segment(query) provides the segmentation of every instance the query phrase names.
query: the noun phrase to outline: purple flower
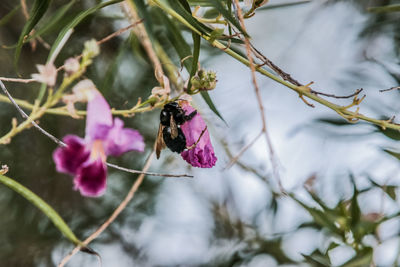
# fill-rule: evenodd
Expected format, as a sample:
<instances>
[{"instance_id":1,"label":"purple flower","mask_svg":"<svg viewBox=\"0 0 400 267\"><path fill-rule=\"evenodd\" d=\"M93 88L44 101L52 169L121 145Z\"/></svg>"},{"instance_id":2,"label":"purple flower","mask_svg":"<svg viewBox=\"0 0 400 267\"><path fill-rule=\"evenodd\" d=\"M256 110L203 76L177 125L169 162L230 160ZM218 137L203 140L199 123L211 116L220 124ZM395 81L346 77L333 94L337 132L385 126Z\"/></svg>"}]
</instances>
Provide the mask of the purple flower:
<instances>
[{"instance_id":1,"label":"purple flower","mask_svg":"<svg viewBox=\"0 0 400 267\"><path fill-rule=\"evenodd\" d=\"M106 179L107 173L106 160L107 156L119 156L128 151L135 150L140 152L144 151L144 145L143 138L138 131L126 128L123 128L123 121L117 118L113 120L110 107L102 95L94 88L85 92L88 100L87 111L86 130L85 139L72 135L65 136L63 140L67 145L67 147L57 148L53 154L53 158L58 172L66 173L74 176L74 182L75 190L79 189L82 195L93 197L102 195L106 188Z\"/></svg>"},{"instance_id":2,"label":"purple flower","mask_svg":"<svg viewBox=\"0 0 400 267\"><path fill-rule=\"evenodd\" d=\"M217 160L211 143L209 134L208 130L206 130L199 140L199 138L201 134L206 127L206 124L198 112L194 117L194 118L188 121L181 125L181 129L186 137L186 146L189 147L199 141L194 148L186 150L181 153L182 158L190 164L195 167L206 168L210 168L214 166ZM181 106L185 111L186 115L192 113L195 109L190 105L188 101L181 101Z\"/></svg>"}]
</instances>

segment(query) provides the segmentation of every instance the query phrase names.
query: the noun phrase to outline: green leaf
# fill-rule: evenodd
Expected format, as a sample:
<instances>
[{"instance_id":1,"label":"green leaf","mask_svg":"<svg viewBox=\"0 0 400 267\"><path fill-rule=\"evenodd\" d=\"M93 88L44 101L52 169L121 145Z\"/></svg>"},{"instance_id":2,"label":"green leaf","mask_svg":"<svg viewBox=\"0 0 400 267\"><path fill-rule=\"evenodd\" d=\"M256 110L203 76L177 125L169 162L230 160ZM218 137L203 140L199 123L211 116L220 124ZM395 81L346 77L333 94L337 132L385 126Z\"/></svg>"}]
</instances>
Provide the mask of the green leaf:
<instances>
[{"instance_id":1,"label":"green leaf","mask_svg":"<svg viewBox=\"0 0 400 267\"><path fill-rule=\"evenodd\" d=\"M310 255L301 254L306 260L309 264L310 262L312 266L322 267L331 266L331 264L329 256L325 254L326 255L322 254L319 250L314 250L311 255Z\"/></svg>"},{"instance_id":2,"label":"green leaf","mask_svg":"<svg viewBox=\"0 0 400 267\"><path fill-rule=\"evenodd\" d=\"M64 16L66 13L72 6L76 1L77 0L72 0L67 4L66 4L60 8L55 12L53 16L44 23L41 24L45 25L39 29L35 31L35 33L27 38L24 42L24 43L28 42L32 39L36 38L37 36L41 36L52 30L57 24Z\"/></svg>"},{"instance_id":3,"label":"green leaf","mask_svg":"<svg viewBox=\"0 0 400 267\"><path fill-rule=\"evenodd\" d=\"M383 130L381 127L377 126L376 127L378 132L382 133L383 134L387 137L391 139L400 141L400 131L392 129L387 129Z\"/></svg>"},{"instance_id":4,"label":"green leaf","mask_svg":"<svg viewBox=\"0 0 400 267\"><path fill-rule=\"evenodd\" d=\"M367 9L368 12L380 13L393 12L399 12L400 10L400 4L394 4L392 5L388 5L380 7L372 7Z\"/></svg>"},{"instance_id":5,"label":"green leaf","mask_svg":"<svg viewBox=\"0 0 400 267\"><path fill-rule=\"evenodd\" d=\"M0 19L0 26L2 26L8 23L8 22L15 14L21 7L20 3L19 5L18 5L11 10L7 15L3 16L4 17Z\"/></svg>"},{"instance_id":6,"label":"green leaf","mask_svg":"<svg viewBox=\"0 0 400 267\"><path fill-rule=\"evenodd\" d=\"M397 186L384 186L383 189L388 195L391 198L395 201L397 200L397 196L396 192Z\"/></svg>"},{"instance_id":7,"label":"green leaf","mask_svg":"<svg viewBox=\"0 0 400 267\"><path fill-rule=\"evenodd\" d=\"M353 175L352 177L351 175L351 179L353 186L353 196L351 202L351 226L355 226L360 221L361 217L361 211L358 202L358 191L356 187L356 186ZM356 239L358 238L356 237L355 237Z\"/></svg>"},{"instance_id":8,"label":"green leaf","mask_svg":"<svg viewBox=\"0 0 400 267\"><path fill-rule=\"evenodd\" d=\"M175 22L168 17L162 12L156 12L157 15L162 21L166 27L167 31L168 39L169 40L176 51L180 59L187 70L190 73L193 58L188 56L191 56L191 49L183 37L179 29L176 25Z\"/></svg>"},{"instance_id":9,"label":"green leaf","mask_svg":"<svg viewBox=\"0 0 400 267\"><path fill-rule=\"evenodd\" d=\"M326 212L316 208L308 206L301 201L296 198L293 194L288 195L295 201L303 207L313 218L314 222L328 229L333 233L340 235L342 234L340 230L336 226L334 222L336 221L330 216L327 215L330 215Z\"/></svg>"},{"instance_id":10,"label":"green leaf","mask_svg":"<svg viewBox=\"0 0 400 267\"><path fill-rule=\"evenodd\" d=\"M212 32L212 29L211 29L193 17L190 11L188 11L185 7L181 2L182 0L176 1L178 0L169 0L168 2L173 9L191 25L196 29L203 34L208 35L208 33ZM189 9L190 10L190 6Z\"/></svg>"},{"instance_id":11,"label":"green leaf","mask_svg":"<svg viewBox=\"0 0 400 267\"><path fill-rule=\"evenodd\" d=\"M93 7L81 12L68 24L61 30L53 44L50 51L48 56L48 60L50 59L61 41L68 32L71 29L77 26L80 22L100 9L113 4L121 2L123 0L110 0L112 1L103 2Z\"/></svg>"},{"instance_id":12,"label":"green leaf","mask_svg":"<svg viewBox=\"0 0 400 267\"><path fill-rule=\"evenodd\" d=\"M217 109L208 93L208 91L201 91L201 96L202 96L204 100L212 111L227 125L228 125L227 123Z\"/></svg>"},{"instance_id":13,"label":"green leaf","mask_svg":"<svg viewBox=\"0 0 400 267\"><path fill-rule=\"evenodd\" d=\"M118 70L118 66L119 68L120 64L124 58L125 53L130 44L130 40L128 38L119 49L118 53L111 62L105 74L100 87L99 88L101 92L105 95L111 91L112 91L112 87L116 78L117 78Z\"/></svg>"},{"instance_id":14,"label":"green leaf","mask_svg":"<svg viewBox=\"0 0 400 267\"><path fill-rule=\"evenodd\" d=\"M387 149L383 149L383 151L396 158L399 160L400 160L400 153L398 152L392 151Z\"/></svg>"},{"instance_id":15,"label":"green leaf","mask_svg":"<svg viewBox=\"0 0 400 267\"><path fill-rule=\"evenodd\" d=\"M191 80L192 78L196 73L198 69L198 63L200 51L200 45L201 39L199 35L198 35L194 32L192 32L193 44L193 53L192 64L189 77L187 89L189 93L191 90Z\"/></svg>"},{"instance_id":16,"label":"green leaf","mask_svg":"<svg viewBox=\"0 0 400 267\"><path fill-rule=\"evenodd\" d=\"M17 67L20 56L21 51L24 41L26 37L43 16L45 12L46 12L51 1L52 0L35 0L28 20L24 26L20 35L14 55L14 66L17 71Z\"/></svg>"},{"instance_id":17,"label":"green leaf","mask_svg":"<svg viewBox=\"0 0 400 267\"><path fill-rule=\"evenodd\" d=\"M353 125L344 119L338 118L339 119L333 118L319 118L314 120L315 122L322 123L332 124L338 126L344 126Z\"/></svg>"},{"instance_id":18,"label":"green leaf","mask_svg":"<svg viewBox=\"0 0 400 267\"><path fill-rule=\"evenodd\" d=\"M73 243L77 245L83 244L75 235L58 213L54 209L38 196L28 189L16 181L10 178L0 174L0 182L8 187L22 196L34 205L44 213L54 224L61 232L66 237Z\"/></svg>"},{"instance_id":19,"label":"green leaf","mask_svg":"<svg viewBox=\"0 0 400 267\"><path fill-rule=\"evenodd\" d=\"M267 5L257 8L257 11L264 10L269 10L273 9L289 7L305 4L311 3L311 0L306 0L302 1L299 1L288 3L279 4Z\"/></svg>"},{"instance_id":20,"label":"green leaf","mask_svg":"<svg viewBox=\"0 0 400 267\"><path fill-rule=\"evenodd\" d=\"M388 196L394 200L398 199L397 198L397 194L396 192L397 186L391 185L381 185L375 182L372 178L368 177L368 179L373 185L374 186L379 188L385 192Z\"/></svg>"},{"instance_id":21,"label":"green leaf","mask_svg":"<svg viewBox=\"0 0 400 267\"><path fill-rule=\"evenodd\" d=\"M249 36L246 31L242 28L239 22L225 6L223 5L221 0L209 0L212 5L221 13L223 17L238 29L241 33L247 37L249 37Z\"/></svg>"},{"instance_id":22,"label":"green leaf","mask_svg":"<svg viewBox=\"0 0 400 267\"><path fill-rule=\"evenodd\" d=\"M347 262L340 266L341 267L359 267L370 266L370 264L372 260L372 255L373 251L372 248L368 247L366 247L366 248L356 254L355 257L354 257Z\"/></svg>"}]
</instances>

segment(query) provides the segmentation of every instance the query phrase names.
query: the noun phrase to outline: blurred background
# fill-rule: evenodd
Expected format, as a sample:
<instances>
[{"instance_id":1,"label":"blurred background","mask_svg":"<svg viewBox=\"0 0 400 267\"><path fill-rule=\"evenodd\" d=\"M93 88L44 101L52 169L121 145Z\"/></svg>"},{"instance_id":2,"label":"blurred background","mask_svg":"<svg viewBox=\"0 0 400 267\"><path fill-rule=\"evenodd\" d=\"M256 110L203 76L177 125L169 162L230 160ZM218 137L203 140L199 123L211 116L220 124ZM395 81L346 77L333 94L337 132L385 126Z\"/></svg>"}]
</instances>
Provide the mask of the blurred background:
<instances>
[{"instance_id":1,"label":"blurred background","mask_svg":"<svg viewBox=\"0 0 400 267\"><path fill-rule=\"evenodd\" d=\"M195 179L147 177L131 203L110 227L89 246L101 254L104 266L397 266L400 248L398 187L399 183L400 133L365 123L350 124L329 109L316 103L311 109L291 90L261 75L257 76L263 98L268 129L279 164L282 185L291 196L280 195L274 178L265 139L261 138L230 168L225 168L233 157L260 132L261 121L249 69L206 42L202 42L200 61L203 68L217 72L218 84L209 94L227 123L223 122L210 110L201 97L194 96L195 104L207 123L218 161L213 169L193 169L177 154L164 150L161 159L152 164L150 170L156 172L193 174ZM305 85L314 80L313 89L338 95L349 95L360 87L367 96L361 105L360 112L370 117L386 119L399 114L399 90L378 91L399 85L399 14L395 12L369 12L367 8L400 4L400 1L367 1L363 0L311 1L296 5L280 5L294 1L272 1L245 22L254 46L281 68ZM126 195L136 176L109 168L107 193L99 198L85 198L74 190L71 177L56 172L51 155L57 145L34 129L28 129L12 139L10 144L0 146L0 164L7 164L11 170L6 174L29 188L57 210L78 237L84 239L106 220ZM0 266L54 266L73 248L48 219L25 199L4 186L0 186ZM84 75L97 85L112 107L122 109L132 107L139 97L146 99L157 82L151 65L137 39L126 33L100 46L102 51ZM102 9L79 24L55 62L58 67L69 57L79 55L85 41L94 38L99 39L129 24L117 3ZM26 21L18 1L2 0L0 6L0 77L17 77L13 65L13 48ZM147 148L143 154L131 152L111 162L128 168L141 169L157 134L159 109L123 119L126 125L139 130L146 140ZM59 138L70 133L84 136L84 121L62 116L46 115L40 119L41 126ZM41 43L24 45L18 71L25 78L36 72L35 64L45 64L48 51ZM74 1L66 14L41 37L51 45L61 28L82 11L100 3L92 0ZM179 58L173 50L157 7L147 9L152 16L154 34L176 66L180 66ZM33 101L38 93L40 84L6 83L15 98ZM0 101L0 137L10 131L12 118L22 119L12 105ZM99 266L96 257L78 252L67 266ZM52 2L38 29L66 2L58 0ZM183 37L191 44L190 33L182 28ZM352 100L332 99L336 103L348 105ZM28 8L33 4L27 1Z\"/></svg>"}]
</instances>

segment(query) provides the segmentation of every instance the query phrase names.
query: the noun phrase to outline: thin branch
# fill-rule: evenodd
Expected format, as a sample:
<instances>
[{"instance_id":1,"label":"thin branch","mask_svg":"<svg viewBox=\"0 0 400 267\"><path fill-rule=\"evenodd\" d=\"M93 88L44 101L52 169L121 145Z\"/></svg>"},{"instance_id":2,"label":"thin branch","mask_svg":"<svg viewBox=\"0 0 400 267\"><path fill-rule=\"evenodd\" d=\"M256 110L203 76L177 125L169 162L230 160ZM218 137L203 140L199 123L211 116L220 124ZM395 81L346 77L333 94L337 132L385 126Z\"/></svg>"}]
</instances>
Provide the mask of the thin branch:
<instances>
[{"instance_id":1,"label":"thin branch","mask_svg":"<svg viewBox=\"0 0 400 267\"><path fill-rule=\"evenodd\" d=\"M310 92L318 95L321 95L334 98L340 99L344 99L351 98L360 94L363 90L363 88L359 88L361 89L358 89L353 93L349 95L345 96L338 96L333 94L329 94L313 90L310 90Z\"/></svg>"},{"instance_id":2,"label":"thin branch","mask_svg":"<svg viewBox=\"0 0 400 267\"><path fill-rule=\"evenodd\" d=\"M3 82L1 81L0 80L0 85L3 91L7 96L11 102L25 120L31 120L30 122L31 124L43 134L50 138L53 141L59 146L64 147L68 146L63 142L54 136L49 133L39 126L36 122L30 119L28 115L22 110L12 97L6 88Z\"/></svg>"},{"instance_id":3,"label":"thin branch","mask_svg":"<svg viewBox=\"0 0 400 267\"><path fill-rule=\"evenodd\" d=\"M186 177L191 178L195 177L193 175L181 174L166 174L149 172L145 172L137 170L130 169L126 168L107 162L106 165L112 168L127 172L137 174L143 174L151 176L171 177L175 178Z\"/></svg>"},{"instance_id":4,"label":"thin branch","mask_svg":"<svg viewBox=\"0 0 400 267\"><path fill-rule=\"evenodd\" d=\"M43 134L47 136L48 137L59 146L62 147L67 147L67 144L66 144L62 141L45 130L41 127L26 114L16 102L10 94L3 83L3 82L0 81L0 86L11 102L21 115L24 119L29 120L31 124ZM178 178L179 177L186 177L193 178L193 176L192 175L182 174L165 174L149 172L144 172L142 171L125 168L111 163L106 162L106 165L112 168L120 170L131 173L142 174L151 176L174 177Z\"/></svg>"},{"instance_id":5,"label":"thin branch","mask_svg":"<svg viewBox=\"0 0 400 267\"><path fill-rule=\"evenodd\" d=\"M386 89L382 89L378 91L380 92L385 92L393 90L400 90L400 86L396 86L398 87L393 87Z\"/></svg>"},{"instance_id":6,"label":"thin branch","mask_svg":"<svg viewBox=\"0 0 400 267\"><path fill-rule=\"evenodd\" d=\"M269 67L279 75L283 80L288 81L297 86L302 86L302 84L295 79L291 77L291 75L287 73L280 68L276 65L258 50L249 42L250 45L252 50L253 54L262 61L263 61L263 64L256 66L258 67L262 67L260 66L266 65Z\"/></svg>"},{"instance_id":7,"label":"thin branch","mask_svg":"<svg viewBox=\"0 0 400 267\"><path fill-rule=\"evenodd\" d=\"M140 23L141 23L145 20L144 19L140 19L135 22L131 24L126 27L122 28L115 32L98 41L97 42L98 45L100 45L108 41L113 38L118 36L130 29L134 27Z\"/></svg>"},{"instance_id":8,"label":"thin branch","mask_svg":"<svg viewBox=\"0 0 400 267\"><path fill-rule=\"evenodd\" d=\"M231 161L228 163L224 169L228 169L232 167L235 164L245 151L247 151L259 138L264 132L261 130L260 132L254 139L241 149L241 150L236 156L232 157Z\"/></svg>"},{"instance_id":9,"label":"thin branch","mask_svg":"<svg viewBox=\"0 0 400 267\"><path fill-rule=\"evenodd\" d=\"M99 46L100 45L120 35L130 29L143 22L143 19L141 19L131 24L126 27L120 29L108 35L100 40L96 42ZM64 69L65 65L63 65L59 67L58 66L57 71ZM78 60L84 55L82 54L81 54L76 57L74 57Z\"/></svg>"},{"instance_id":10,"label":"thin branch","mask_svg":"<svg viewBox=\"0 0 400 267\"><path fill-rule=\"evenodd\" d=\"M133 30L139 39L149 58L154 68L155 72L155 76L158 81L160 85L164 85L163 78L164 74L163 70L162 65L155 51L154 50L153 45L145 28L143 24L139 24L138 27L134 28ZM122 5L131 20L136 21L141 20L136 10L136 7L133 1L123 1Z\"/></svg>"},{"instance_id":11,"label":"thin branch","mask_svg":"<svg viewBox=\"0 0 400 267\"><path fill-rule=\"evenodd\" d=\"M32 79L28 79L14 78L0 77L0 81L12 82L25 83L35 82L37 80L30 78Z\"/></svg>"},{"instance_id":12,"label":"thin branch","mask_svg":"<svg viewBox=\"0 0 400 267\"><path fill-rule=\"evenodd\" d=\"M100 235L118 216L126 207L130 201L134 196L139 187L142 183L145 175L142 173L137 179L124 199L108 219L94 232L86 239L83 241L83 245L88 246L88 244ZM66 256L65 256L59 264L58 267L62 267L83 247L77 246ZM145 172L147 171L154 157L154 150L153 150L146 161L142 171Z\"/></svg>"},{"instance_id":13,"label":"thin branch","mask_svg":"<svg viewBox=\"0 0 400 267\"><path fill-rule=\"evenodd\" d=\"M257 82L255 73L256 71L252 54L251 46L250 42L246 36L244 36L244 39L246 47L246 51L249 64L251 71L252 80L257 98L257 100L261 116L262 122L262 131L264 134L269 151L274 176L277 181L279 187L282 192L285 192L281 183L277 160L275 154L274 148L268 132L267 127L262 98ZM242 28L246 31L243 15L238 0L234 0L234 4L236 5L238 18Z\"/></svg>"}]
</instances>

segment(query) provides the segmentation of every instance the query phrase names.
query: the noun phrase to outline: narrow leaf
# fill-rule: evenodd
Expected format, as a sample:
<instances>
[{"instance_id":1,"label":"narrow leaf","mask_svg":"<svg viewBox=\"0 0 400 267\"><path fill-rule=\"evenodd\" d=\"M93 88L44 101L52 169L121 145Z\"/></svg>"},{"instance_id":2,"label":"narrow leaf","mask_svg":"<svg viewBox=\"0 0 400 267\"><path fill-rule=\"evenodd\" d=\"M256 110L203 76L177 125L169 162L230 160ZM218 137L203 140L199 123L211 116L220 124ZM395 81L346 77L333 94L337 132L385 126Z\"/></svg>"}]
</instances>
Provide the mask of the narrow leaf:
<instances>
[{"instance_id":1,"label":"narrow leaf","mask_svg":"<svg viewBox=\"0 0 400 267\"><path fill-rule=\"evenodd\" d=\"M257 11L266 10L268 10L280 8L291 7L299 5L311 3L311 0L305 0L303 1L299 1L287 3L279 4L273 4L267 5L257 8Z\"/></svg>"},{"instance_id":2,"label":"narrow leaf","mask_svg":"<svg viewBox=\"0 0 400 267\"><path fill-rule=\"evenodd\" d=\"M183 37L179 29L176 25L174 21L169 18L162 12L156 12L157 16L161 19L164 25L166 26L168 39L169 40L176 51L182 63L189 73L190 73L192 63L191 50L190 46L187 43Z\"/></svg>"},{"instance_id":3,"label":"narrow leaf","mask_svg":"<svg viewBox=\"0 0 400 267\"><path fill-rule=\"evenodd\" d=\"M398 152L392 151L387 149L383 149L383 151L396 158L399 160L400 160L400 153Z\"/></svg>"},{"instance_id":4,"label":"narrow leaf","mask_svg":"<svg viewBox=\"0 0 400 267\"><path fill-rule=\"evenodd\" d=\"M191 12L186 9L182 4L181 1L174 0L170 0L168 1L171 7L191 25L203 34L209 35L207 34L213 31L211 29L202 23L201 23L196 19L192 16Z\"/></svg>"},{"instance_id":5,"label":"narrow leaf","mask_svg":"<svg viewBox=\"0 0 400 267\"><path fill-rule=\"evenodd\" d=\"M52 17L45 22L41 28L36 30L34 34L28 37L24 42L24 43L28 42L32 39L36 38L38 36L42 36L53 29L55 27L56 27L59 21L64 18L64 16L76 1L77 0L73 0L66 4L57 10Z\"/></svg>"},{"instance_id":6,"label":"narrow leaf","mask_svg":"<svg viewBox=\"0 0 400 267\"><path fill-rule=\"evenodd\" d=\"M367 12L381 13L392 12L396 12L400 11L400 4L395 4L391 5L388 5L380 7L373 7L366 9L369 11Z\"/></svg>"},{"instance_id":7,"label":"narrow leaf","mask_svg":"<svg viewBox=\"0 0 400 267\"><path fill-rule=\"evenodd\" d=\"M0 26L2 26L6 24L15 14L20 8L21 6L20 4L18 5L11 10L7 15L3 16L4 17L0 19Z\"/></svg>"},{"instance_id":8,"label":"narrow leaf","mask_svg":"<svg viewBox=\"0 0 400 267\"><path fill-rule=\"evenodd\" d=\"M209 0L212 5L221 13L223 17L233 25L243 34L247 37L249 37L249 36L246 31L242 28L239 22L232 14L222 3L222 1L218 0Z\"/></svg>"},{"instance_id":9,"label":"narrow leaf","mask_svg":"<svg viewBox=\"0 0 400 267\"><path fill-rule=\"evenodd\" d=\"M22 196L34 205L44 213L54 224L71 242L77 245L82 243L75 235L58 213L54 209L38 196L28 189L16 181L10 178L0 174L0 182L8 187Z\"/></svg>"},{"instance_id":10,"label":"narrow leaf","mask_svg":"<svg viewBox=\"0 0 400 267\"><path fill-rule=\"evenodd\" d=\"M367 247L362 251L357 253L356 256L351 259L347 262L340 266L341 267L357 267L370 266L372 259L372 252L373 252L372 248Z\"/></svg>"},{"instance_id":11,"label":"narrow leaf","mask_svg":"<svg viewBox=\"0 0 400 267\"><path fill-rule=\"evenodd\" d=\"M198 69L198 63L200 51L200 43L201 39L199 35L194 32L192 32L193 44L193 53L192 64L189 77L187 90L188 90L189 93L191 90L191 80L192 78L196 73Z\"/></svg>"},{"instance_id":12,"label":"narrow leaf","mask_svg":"<svg viewBox=\"0 0 400 267\"><path fill-rule=\"evenodd\" d=\"M18 68L17 67L21 51L24 41L26 37L43 16L47 9L51 1L52 0L35 0L28 20L23 28L19 38L14 56L14 66L16 70Z\"/></svg>"},{"instance_id":13,"label":"narrow leaf","mask_svg":"<svg viewBox=\"0 0 400 267\"><path fill-rule=\"evenodd\" d=\"M112 1L103 2L93 7L81 12L68 24L62 29L53 44L51 48L50 52L48 56L48 60L50 59L61 41L68 32L71 29L77 26L80 22L100 9L113 4L121 2L123 0L110 0Z\"/></svg>"},{"instance_id":14,"label":"narrow leaf","mask_svg":"<svg viewBox=\"0 0 400 267\"><path fill-rule=\"evenodd\" d=\"M212 100L207 91L201 91L201 95L211 110L227 125L228 125L226 121L224 119L220 113L217 109Z\"/></svg>"}]
</instances>

